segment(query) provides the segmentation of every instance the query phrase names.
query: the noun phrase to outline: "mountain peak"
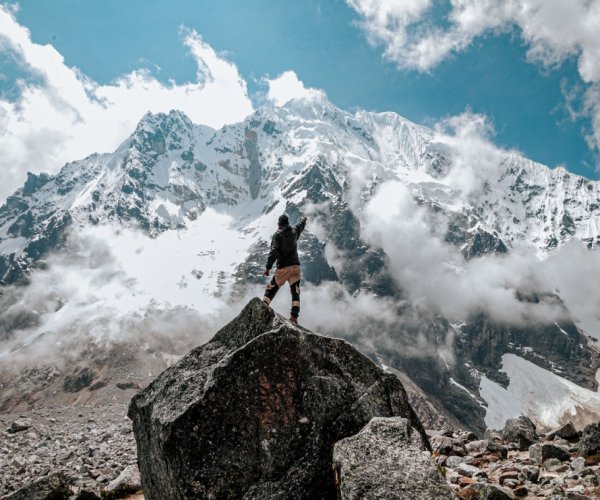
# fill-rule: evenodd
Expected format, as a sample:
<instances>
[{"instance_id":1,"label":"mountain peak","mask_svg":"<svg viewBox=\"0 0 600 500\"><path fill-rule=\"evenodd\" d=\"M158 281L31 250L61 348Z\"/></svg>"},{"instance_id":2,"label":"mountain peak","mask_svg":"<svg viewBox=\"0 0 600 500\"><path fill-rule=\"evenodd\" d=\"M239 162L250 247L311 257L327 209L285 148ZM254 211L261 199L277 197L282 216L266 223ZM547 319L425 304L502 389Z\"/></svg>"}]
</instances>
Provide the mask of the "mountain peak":
<instances>
[{"instance_id":1,"label":"mountain peak","mask_svg":"<svg viewBox=\"0 0 600 500\"><path fill-rule=\"evenodd\" d=\"M138 123L136 127L135 133L144 131L149 132L155 132L159 130L165 132L177 127L192 128L193 124L187 115L183 111L177 110L172 110L167 113L162 112L154 113L150 111L147 112Z\"/></svg>"}]
</instances>

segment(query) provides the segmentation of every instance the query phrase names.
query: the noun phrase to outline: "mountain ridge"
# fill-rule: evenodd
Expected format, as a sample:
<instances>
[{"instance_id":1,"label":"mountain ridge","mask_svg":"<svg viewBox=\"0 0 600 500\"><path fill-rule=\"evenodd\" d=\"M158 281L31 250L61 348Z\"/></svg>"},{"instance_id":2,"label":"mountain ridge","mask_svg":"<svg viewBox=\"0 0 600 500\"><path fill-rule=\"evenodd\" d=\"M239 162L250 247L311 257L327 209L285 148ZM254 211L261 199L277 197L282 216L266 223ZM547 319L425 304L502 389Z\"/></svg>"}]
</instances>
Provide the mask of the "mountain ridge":
<instances>
[{"instance_id":1,"label":"mountain ridge","mask_svg":"<svg viewBox=\"0 0 600 500\"><path fill-rule=\"evenodd\" d=\"M114 153L96 154L66 165L56 176L34 175L0 208L0 278L5 288L28 283L38 275L46 257L60 252L72 234L106 228L123 244L140 246L127 262L141 259L155 273L157 258L185 250L177 274L164 272L164 278L177 293L186 289L210 302L227 301L254 283L258 283L273 226L274 211L286 211L293 218L308 210L312 216L301 246L304 280L309 284L339 283L348 294L394 299L393 313L403 318L415 317L415 325L401 323L387 340L397 346L385 355L429 393L459 411L455 402L466 391L476 395L483 376L501 385L508 383L501 369L502 354L514 353L594 391L598 361L593 346L568 315L562 323L543 325L537 333L549 337L549 342L535 342L535 327L512 328L492 322L491 327L479 328L490 319L464 318L468 324L462 329L410 302L410 294L392 277L390 256L364 234L365 210L383 184L397 181L428 215L420 221L441 241L457 249L466 260L508 253L525 244L533 254L550 255L570 240L581 240L592 249L600 239L600 184L558 169L553 170L511 152L488 151L481 157L498 166L497 172L484 169L474 185L461 169L460 148L430 129L414 124L394 113L344 112L322 97L289 101L284 107L263 106L244 121L217 130L193 124L181 111L144 116L131 136ZM458 360L453 366L443 355L415 358L398 352L412 336L421 337L435 351L454 341ZM153 256L150 243L140 244L137 236L124 239L130 230L139 231L165 248ZM471 410L479 423L467 422L481 430L485 407L475 395ZM544 289L535 299L521 293L520 303L556 303ZM387 348L370 346L372 356ZM3 333L7 338L20 334L18 330ZM567 347L551 339L568 339ZM432 365L434 373L420 374ZM35 330L42 335L43 323Z\"/></svg>"}]
</instances>

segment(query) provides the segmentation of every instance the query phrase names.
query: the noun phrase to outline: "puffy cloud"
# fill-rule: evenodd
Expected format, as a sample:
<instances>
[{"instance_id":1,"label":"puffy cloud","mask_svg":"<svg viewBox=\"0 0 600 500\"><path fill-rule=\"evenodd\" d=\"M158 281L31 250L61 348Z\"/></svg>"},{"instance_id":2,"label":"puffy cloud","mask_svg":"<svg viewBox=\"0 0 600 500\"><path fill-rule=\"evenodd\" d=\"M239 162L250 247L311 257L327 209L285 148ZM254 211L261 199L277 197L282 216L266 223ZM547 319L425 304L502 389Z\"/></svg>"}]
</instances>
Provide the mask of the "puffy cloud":
<instances>
[{"instance_id":1,"label":"puffy cloud","mask_svg":"<svg viewBox=\"0 0 600 500\"><path fill-rule=\"evenodd\" d=\"M575 0L568 2L557 0L449 0L450 9L444 26L436 23L432 0L412 0L405 2L396 2L385 0L347 0L348 4L361 16L361 25L372 45L383 45L385 57L403 68L429 71L453 53L464 50L469 47L476 38L491 33L506 32L517 28L521 37L528 46L527 58L532 62L537 62L549 67L559 64L569 57L577 58L580 77L588 86L582 109L592 120L593 131L587 138L591 148L596 151L600 150L600 34L600 2L585 0Z\"/></svg>"},{"instance_id":2,"label":"puffy cloud","mask_svg":"<svg viewBox=\"0 0 600 500\"><path fill-rule=\"evenodd\" d=\"M484 311L497 321L518 325L548 323L562 319L568 314L582 325L587 332L595 336L600 335L600 290L594 285L600 277L600 249L589 250L583 242L573 240L548 256L543 256L525 246L515 245L508 254L498 255L492 254L466 260L458 248L445 240L448 221L440 212L433 212L416 201L411 187L398 180L388 180L380 184L364 208L354 207L360 218L362 238L370 244L385 251L391 276L417 307L438 313L452 321L463 321L471 314ZM455 202L468 204L485 182L496 183L501 165L513 152L497 148L490 139L493 129L485 117L468 112L445 120L437 126L435 139L451 160L446 173L435 180L454 187ZM541 292L557 293L568 308L568 312L560 301L549 295L539 302L521 301L520 296ZM366 180L355 176L351 182L360 184ZM363 184L353 187L360 192L365 188Z\"/></svg>"},{"instance_id":3,"label":"puffy cloud","mask_svg":"<svg viewBox=\"0 0 600 500\"><path fill-rule=\"evenodd\" d=\"M495 132L494 127L487 116L473 113L468 110L461 114L446 118L438 123L435 127L436 133L434 140L452 154L452 167L445 177L444 182L453 188L458 190L467 196L480 188L485 181L496 181L499 167L507 155L507 151L500 149L492 143L491 139Z\"/></svg>"},{"instance_id":4,"label":"puffy cloud","mask_svg":"<svg viewBox=\"0 0 600 500\"><path fill-rule=\"evenodd\" d=\"M323 91L312 88L306 88L301 80L300 81L294 71L286 71L275 78L265 80L268 86L268 91L266 96L267 100L278 106L282 106L292 99L299 98L310 98L314 96L324 97Z\"/></svg>"},{"instance_id":5,"label":"puffy cloud","mask_svg":"<svg viewBox=\"0 0 600 500\"><path fill-rule=\"evenodd\" d=\"M26 171L54 173L68 161L84 157L94 152L106 152L114 150L132 131L139 120L147 111L162 112L179 109L187 113L194 122L216 127L242 120L253 110L246 86L235 65L219 56L195 31L182 30L183 41L198 65L197 81L179 84L172 82L164 85L143 68L121 77L112 83L103 85L93 81L75 68L67 66L61 54L51 45L40 45L33 42L29 31L17 22L11 9L0 5L0 52L9 54L35 78L19 81L19 96L16 102L0 96L0 201L13 192L24 180Z\"/></svg>"}]
</instances>

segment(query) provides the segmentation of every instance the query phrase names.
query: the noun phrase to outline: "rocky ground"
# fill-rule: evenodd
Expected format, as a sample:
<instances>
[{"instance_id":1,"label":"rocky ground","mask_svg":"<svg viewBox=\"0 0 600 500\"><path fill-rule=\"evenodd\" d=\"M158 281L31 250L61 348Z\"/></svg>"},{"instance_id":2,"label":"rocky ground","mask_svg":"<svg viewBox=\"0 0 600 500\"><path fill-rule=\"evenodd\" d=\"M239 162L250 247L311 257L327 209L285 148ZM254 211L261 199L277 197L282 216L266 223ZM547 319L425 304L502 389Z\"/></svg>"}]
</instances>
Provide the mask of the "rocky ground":
<instances>
[{"instance_id":1,"label":"rocky ground","mask_svg":"<svg viewBox=\"0 0 600 500\"><path fill-rule=\"evenodd\" d=\"M137 474L135 442L130 421L126 416L126 404L101 405L90 405L43 408L0 416L0 498L10 497L11 493L43 478L51 477L56 473L63 473L74 498L90 498L99 497L103 491L125 489L115 484L108 486L126 470L125 477L120 482L132 480L131 476ZM126 492L121 491L120 497L127 496ZM136 489L134 484L129 490ZM116 492L113 497L119 496Z\"/></svg>"},{"instance_id":2,"label":"rocky ground","mask_svg":"<svg viewBox=\"0 0 600 500\"><path fill-rule=\"evenodd\" d=\"M524 416L508 421L503 431L486 430L485 439L481 440L471 433L430 431L430 440L437 462L457 496L462 499L499 499L530 498L575 499L582 500L600 498L600 424L592 424L584 429L583 434L575 430L570 424L549 433L538 432L532 422Z\"/></svg>"},{"instance_id":3,"label":"rocky ground","mask_svg":"<svg viewBox=\"0 0 600 500\"><path fill-rule=\"evenodd\" d=\"M456 497L463 499L495 498L499 499L530 498L576 499L580 500L600 498L600 483L599 426L589 426L583 435L569 426L546 433L540 432L525 418L509 422L503 431L488 430L483 440L471 433L433 430L428 432L436 461ZM10 498L19 489L57 473L63 473L69 485L71 498L76 499L107 497L143 500L143 494L125 489L119 492L114 480L130 466L136 471L136 449L130 420L126 416L126 404L92 405L43 408L0 416L0 498ZM108 494L110 482L114 493Z\"/></svg>"}]
</instances>

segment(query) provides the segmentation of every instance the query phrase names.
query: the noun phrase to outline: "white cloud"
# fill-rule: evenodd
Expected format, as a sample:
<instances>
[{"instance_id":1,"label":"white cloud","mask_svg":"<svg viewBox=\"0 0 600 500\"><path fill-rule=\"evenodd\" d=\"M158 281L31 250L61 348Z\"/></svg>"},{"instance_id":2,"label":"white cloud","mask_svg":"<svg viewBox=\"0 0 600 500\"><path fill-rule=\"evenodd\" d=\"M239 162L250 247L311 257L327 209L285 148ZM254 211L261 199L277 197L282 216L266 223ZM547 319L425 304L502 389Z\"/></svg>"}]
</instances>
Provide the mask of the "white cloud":
<instances>
[{"instance_id":1,"label":"white cloud","mask_svg":"<svg viewBox=\"0 0 600 500\"><path fill-rule=\"evenodd\" d=\"M455 189L459 190L466 196L479 189L485 181L495 182L500 165L507 155L507 151L501 149L494 145L490 139L495 133L494 127L487 116L473 113L468 110L461 114L444 119L436 125L435 141L445 146L452 154L452 168L445 177L444 182Z\"/></svg>"},{"instance_id":2,"label":"white cloud","mask_svg":"<svg viewBox=\"0 0 600 500\"><path fill-rule=\"evenodd\" d=\"M600 279L600 249L589 250L582 241L570 241L545 258L525 246L514 246L508 254L492 254L466 260L458 247L445 241L448 225L447 217L438 212L433 212L415 200L413 192L401 181L389 180L380 184L364 209L354 208L360 219L362 238L371 245L386 252L391 276L416 306L442 315L452 321L463 321L474 313L484 311L495 320L513 325L549 323L565 318L569 314L594 336L600 334L600 289L594 286ZM453 186L457 202L468 204L479 192L484 182L496 183L501 165L512 152L497 148L490 139L493 129L485 117L468 112L445 120L436 129L435 139L445 150L451 162L446 173L436 181ZM568 310L555 297L548 295L540 303L520 301L518 292L526 294L543 292L558 293ZM352 180L354 190L364 191L366 179L356 175Z\"/></svg>"},{"instance_id":3,"label":"white cloud","mask_svg":"<svg viewBox=\"0 0 600 500\"><path fill-rule=\"evenodd\" d=\"M323 97L324 93L320 90L312 88L306 88L301 80L300 81L294 71L287 71L272 79L265 79L268 86L267 100L278 106L282 106L292 99L299 98Z\"/></svg>"},{"instance_id":4,"label":"white cloud","mask_svg":"<svg viewBox=\"0 0 600 500\"><path fill-rule=\"evenodd\" d=\"M20 97L15 103L0 97L0 201L23 183L26 171L55 173L66 162L84 157L94 152L112 151L132 132L136 124L147 111L162 112L178 109L187 113L194 122L216 127L242 120L253 111L246 85L234 64L222 58L194 31L182 31L183 41L198 65L197 82L162 84L147 71L142 69L123 76L110 84L103 85L93 81L75 68L67 66L61 54L51 45L40 45L33 42L29 31L17 22L12 11L0 4L0 51L15 54L20 64L37 77L38 82L20 82Z\"/></svg>"},{"instance_id":5,"label":"white cloud","mask_svg":"<svg viewBox=\"0 0 600 500\"><path fill-rule=\"evenodd\" d=\"M432 0L412 0L405 2L396 2L385 0L347 0L348 4L361 16L361 24L371 44L384 46L384 56L402 68L429 71L452 54L467 49L476 38L486 34L511 31L516 28L522 39L528 46L527 60L549 67L559 64L569 57L577 57L579 76L588 86L583 109L592 119L593 132L587 138L592 150L600 150L600 59L600 1L574 0L567 2L560 0L449 0L450 9L445 27L436 22Z\"/></svg>"}]
</instances>

